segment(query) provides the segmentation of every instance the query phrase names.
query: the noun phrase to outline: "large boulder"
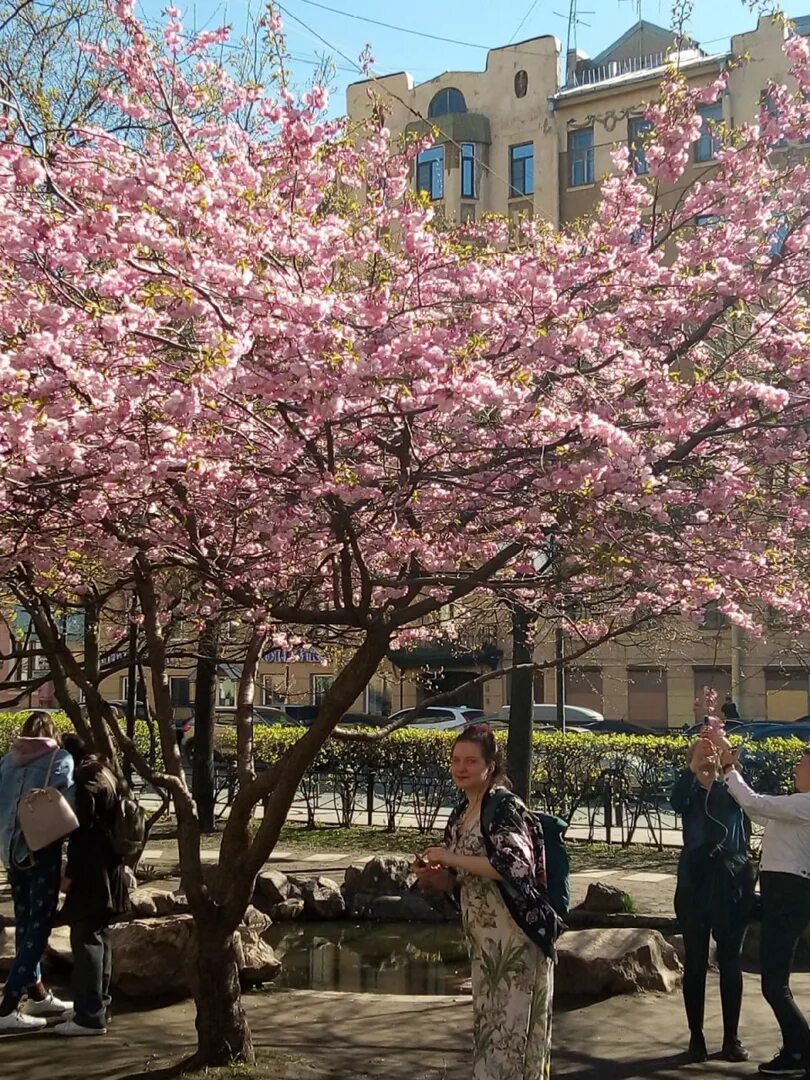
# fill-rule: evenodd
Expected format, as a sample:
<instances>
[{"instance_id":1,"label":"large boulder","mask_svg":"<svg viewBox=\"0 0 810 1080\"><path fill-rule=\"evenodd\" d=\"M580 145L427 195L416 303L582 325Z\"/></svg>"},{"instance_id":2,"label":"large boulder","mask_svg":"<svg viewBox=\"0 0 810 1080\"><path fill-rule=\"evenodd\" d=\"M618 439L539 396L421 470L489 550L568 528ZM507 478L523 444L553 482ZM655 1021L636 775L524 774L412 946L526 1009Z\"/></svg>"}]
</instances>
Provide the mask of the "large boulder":
<instances>
[{"instance_id":1,"label":"large boulder","mask_svg":"<svg viewBox=\"0 0 810 1080\"><path fill-rule=\"evenodd\" d=\"M571 931L563 935L558 942L559 960L555 974L555 993L594 997L644 991L671 992L681 984L682 966L675 950L657 930L635 928L613 928Z\"/></svg>"},{"instance_id":2,"label":"large boulder","mask_svg":"<svg viewBox=\"0 0 810 1080\"><path fill-rule=\"evenodd\" d=\"M193 920L188 914L161 918L137 920L113 926L110 931L113 954L112 984L114 989L131 997L150 997L160 995L186 997L191 995L194 987L196 944ZM269 981L277 975L281 965L272 949L262 938L259 929L242 925L238 931L235 945L241 980L247 985Z\"/></svg>"},{"instance_id":3,"label":"large boulder","mask_svg":"<svg viewBox=\"0 0 810 1080\"><path fill-rule=\"evenodd\" d=\"M242 925L247 928L254 931L259 934L263 934L269 929L272 924L272 920L266 913L259 911L256 907L249 905L242 920Z\"/></svg>"},{"instance_id":4,"label":"large boulder","mask_svg":"<svg viewBox=\"0 0 810 1080\"><path fill-rule=\"evenodd\" d=\"M130 895L133 918L146 918L188 913L189 909L185 895L180 892L148 886L144 886L133 891Z\"/></svg>"},{"instance_id":5,"label":"large boulder","mask_svg":"<svg viewBox=\"0 0 810 1080\"><path fill-rule=\"evenodd\" d=\"M291 921L299 918L303 916L305 907L303 899L295 897L291 897L273 906L269 909L269 916L274 921Z\"/></svg>"},{"instance_id":6,"label":"large boulder","mask_svg":"<svg viewBox=\"0 0 810 1080\"><path fill-rule=\"evenodd\" d=\"M254 889L253 903L260 910L269 914L272 908L286 901L292 894L291 884L286 874L279 871L268 870L258 873Z\"/></svg>"},{"instance_id":7,"label":"large boulder","mask_svg":"<svg viewBox=\"0 0 810 1080\"><path fill-rule=\"evenodd\" d=\"M46 958L61 966L72 966L73 958L70 942L70 928L66 926L58 926L51 931L46 952Z\"/></svg>"},{"instance_id":8,"label":"large boulder","mask_svg":"<svg viewBox=\"0 0 810 1080\"><path fill-rule=\"evenodd\" d=\"M0 931L0 973L6 974L10 971L15 955L15 936L13 928L9 930L5 929Z\"/></svg>"},{"instance_id":9,"label":"large boulder","mask_svg":"<svg viewBox=\"0 0 810 1080\"><path fill-rule=\"evenodd\" d=\"M243 926L239 928L237 940L237 953L240 972L240 980L244 986L252 986L271 981L278 975L282 965L271 946L265 942L257 931L248 927Z\"/></svg>"},{"instance_id":10,"label":"large boulder","mask_svg":"<svg viewBox=\"0 0 810 1080\"><path fill-rule=\"evenodd\" d=\"M158 995L185 997L191 993L194 968L193 955L193 919L189 914L169 917L141 919L111 927L112 961L112 985L114 989L132 997L150 997Z\"/></svg>"},{"instance_id":11,"label":"large boulder","mask_svg":"<svg viewBox=\"0 0 810 1080\"><path fill-rule=\"evenodd\" d=\"M303 894L304 910L307 916L318 919L335 919L342 918L346 912L346 904L339 885L333 880L324 876L300 881L300 887Z\"/></svg>"},{"instance_id":12,"label":"large boulder","mask_svg":"<svg viewBox=\"0 0 810 1080\"><path fill-rule=\"evenodd\" d=\"M599 881L589 884L585 900L578 906L578 910L604 914L616 914L632 910L632 899L626 892L614 886Z\"/></svg>"},{"instance_id":13,"label":"large boulder","mask_svg":"<svg viewBox=\"0 0 810 1080\"><path fill-rule=\"evenodd\" d=\"M414 890L400 896L387 896L369 897L363 913L365 917L380 921L406 921L439 922L458 917L458 911L447 904L446 898L441 895L418 892Z\"/></svg>"},{"instance_id":14,"label":"large boulder","mask_svg":"<svg viewBox=\"0 0 810 1080\"><path fill-rule=\"evenodd\" d=\"M369 859L352 863L346 870L343 887L344 898L360 893L366 896L393 896L402 895L409 891L416 879L410 868L410 860L400 856L374 856Z\"/></svg>"}]
</instances>

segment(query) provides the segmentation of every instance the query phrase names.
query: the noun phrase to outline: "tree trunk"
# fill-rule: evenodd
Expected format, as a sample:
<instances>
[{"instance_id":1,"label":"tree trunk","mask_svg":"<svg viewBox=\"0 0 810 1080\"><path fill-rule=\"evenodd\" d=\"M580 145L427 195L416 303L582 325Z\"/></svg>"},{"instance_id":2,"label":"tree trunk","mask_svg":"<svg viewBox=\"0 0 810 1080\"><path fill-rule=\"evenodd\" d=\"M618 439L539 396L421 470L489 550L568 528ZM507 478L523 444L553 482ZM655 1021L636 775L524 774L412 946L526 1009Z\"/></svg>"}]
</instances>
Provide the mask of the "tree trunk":
<instances>
[{"instance_id":1,"label":"tree trunk","mask_svg":"<svg viewBox=\"0 0 810 1080\"><path fill-rule=\"evenodd\" d=\"M532 620L530 612L522 605L516 602L512 616L513 652L513 665L524 665L512 673L511 684L509 728L507 743L507 770L515 792L528 804L531 793L533 715L533 653Z\"/></svg>"},{"instance_id":2,"label":"tree trunk","mask_svg":"<svg viewBox=\"0 0 810 1080\"><path fill-rule=\"evenodd\" d=\"M197 806L201 830L204 834L213 832L215 827L214 738L214 722L217 664L218 635L216 622L207 622L201 631L198 642L199 657L196 668L196 690L194 710L194 737L192 759L192 794Z\"/></svg>"},{"instance_id":3,"label":"tree trunk","mask_svg":"<svg viewBox=\"0 0 810 1080\"><path fill-rule=\"evenodd\" d=\"M239 1062L254 1063L255 1057L251 1034L242 1004L234 933L223 928L219 920L195 916L197 952L197 987L195 995L198 1048L193 1060L195 1067L214 1067Z\"/></svg>"}]
</instances>

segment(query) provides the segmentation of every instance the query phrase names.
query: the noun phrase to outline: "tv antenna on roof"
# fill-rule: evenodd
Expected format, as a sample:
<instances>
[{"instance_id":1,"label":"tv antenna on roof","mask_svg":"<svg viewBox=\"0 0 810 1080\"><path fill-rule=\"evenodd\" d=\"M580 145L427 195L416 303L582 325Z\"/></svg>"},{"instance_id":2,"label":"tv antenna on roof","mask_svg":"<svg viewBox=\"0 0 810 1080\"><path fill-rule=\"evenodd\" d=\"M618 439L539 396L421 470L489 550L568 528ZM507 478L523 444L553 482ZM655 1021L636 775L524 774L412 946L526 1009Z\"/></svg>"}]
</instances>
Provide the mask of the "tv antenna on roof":
<instances>
[{"instance_id":1,"label":"tv antenna on roof","mask_svg":"<svg viewBox=\"0 0 810 1080\"><path fill-rule=\"evenodd\" d=\"M556 17L567 20L567 28L566 55L570 54L572 47L575 51L577 47L577 27L580 26L590 27L592 25L579 18L580 15L592 15L596 13L592 10L582 11L578 10L578 5L577 0L570 0L569 13L565 15L559 12L552 12Z\"/></svg>"}]
</instances>

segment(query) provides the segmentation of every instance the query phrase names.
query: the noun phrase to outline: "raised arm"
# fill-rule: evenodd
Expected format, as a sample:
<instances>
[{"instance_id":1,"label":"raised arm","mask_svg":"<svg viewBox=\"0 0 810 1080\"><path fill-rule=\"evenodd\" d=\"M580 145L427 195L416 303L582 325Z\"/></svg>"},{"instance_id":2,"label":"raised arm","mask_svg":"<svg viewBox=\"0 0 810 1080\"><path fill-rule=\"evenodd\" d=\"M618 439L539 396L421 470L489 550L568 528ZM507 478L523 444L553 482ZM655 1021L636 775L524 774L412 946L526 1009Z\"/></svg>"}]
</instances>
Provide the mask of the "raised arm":
<instances>
[{"instance_id":1,"label":"raised arm","mask_svg":"<svg viewBox=\"0 0 810 1080\"><path fill-rule=\"evenodd\" d=\"M810 794L797 794L781 796L765 795L754 792L736 769L732 769L725 775L728 791L749 816L757 820L777 820L789 822L810 824Z\"/></svg>"}]
</instances>

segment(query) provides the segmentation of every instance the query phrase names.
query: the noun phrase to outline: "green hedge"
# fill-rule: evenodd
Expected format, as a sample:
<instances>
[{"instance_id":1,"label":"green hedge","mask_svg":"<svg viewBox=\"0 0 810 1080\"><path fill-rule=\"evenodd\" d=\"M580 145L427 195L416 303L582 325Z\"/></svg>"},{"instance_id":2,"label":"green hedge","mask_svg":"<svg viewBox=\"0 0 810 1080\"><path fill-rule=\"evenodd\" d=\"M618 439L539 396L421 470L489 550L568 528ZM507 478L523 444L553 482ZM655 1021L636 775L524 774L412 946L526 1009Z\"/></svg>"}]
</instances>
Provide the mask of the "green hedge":
<instances>
[{"instance_id":1,"label":"green hedge","mask_svg":"<svg viewBox=\"0 0 810 1080\"><path fill-rule=\"evenodd\" d=\"M590 788L602 776L608 775L635 785L669 779L685 766L687 748L693 740L681 736L535 733L533 737L534 757L534 783L537 788L569 791ZM378 774L389 770L413 775L448 770L455 732L402 729L375 743L329 739L312 765L312 771L331 772L361 771ZM792 738L774 738L748 745L743 759L747 776L756 789L773 793L787 793L793 790L793 769L806 745L803 740ZM254 734L257 759L274 763L301 735L300 727L275 726L256 728ZM235 732L227 732L220 741L220 749L226 756L235 753ZM505 751L506 734L504 730L495 736Z\"/></svg>"},{"instance_id":2,"label":"green hedge","mask_svg":"<svg viewBox=\"0 0 810 1080\"><path fill-rule=\"evenodd\" d=\"M32 710L28 709L15 711L0 711L0 757L7 753L15 738L19 736L22 726ZM142 720L136 722L135 731L135 739L136 745L141 752L148 756L150 752L150 733L148 724ZM69 732L73 730L73 724L64 712L58 711L51 714L55 724L61 732Z\"/></svg>"},{"instance_id":3,"label":"green hedge","mask_svg":"<svg viewBox=\"0 0 810 1080\"><path fill-rule=\"evenodd\" d=\"M608 780L617 800L648 798L663 793L685 763L685 754L690 741L682 736L644 736L534 733L533 787L540 802L552 811L568 817L597 791L603 791ZM342 781L347 801L371 773L384 785L388 782L392 792L398 790L396 781L431 778L437 781L447 779L454 732L402 729L375 743L329 739L314 760L305 783L325 773ZM744 760L747 775L755 789L772 793L786 793L793 790L793 769L806 744L801 739L777 738L749 745ZM257 760L272 764L303 734L300 726L256 727L254 734ZM0 712L0 755L7 752L29 712ZM235 754L235 731L228 731L219 738L219 750L226 758ZM140 720L136 726L136 741L144 754L149 752L149 727ZM64 713L53 714L60 730L71 730L70 722ZM498 741L505 750L506 732L497 732Z\"/></svg>"}]
</instances>

